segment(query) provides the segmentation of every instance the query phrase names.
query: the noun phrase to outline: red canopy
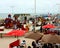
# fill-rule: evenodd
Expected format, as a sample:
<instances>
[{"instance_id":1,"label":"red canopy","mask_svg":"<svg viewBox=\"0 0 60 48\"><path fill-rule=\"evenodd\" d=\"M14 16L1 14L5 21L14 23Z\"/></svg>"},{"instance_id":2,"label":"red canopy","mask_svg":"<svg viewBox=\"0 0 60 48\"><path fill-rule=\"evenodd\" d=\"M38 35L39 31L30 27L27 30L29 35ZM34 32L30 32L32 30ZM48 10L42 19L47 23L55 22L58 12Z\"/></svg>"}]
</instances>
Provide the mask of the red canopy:
<instances>
[{"instance_id":1,"label":"red canopy","mask_svg":"<svg viewBox=\"0 0 60 48\"><path fill-rule=\"evenodd\" d=\"M7 36L23 36L24 35L26 31L22 30L12 30L12 31L4 35Z\"/></svg>"},{"instance_id":2,"label":"red canopy","mask_svg":"<svg viewBox=\"0 0 60 48\"><path fill-rule=\"evenodd\" d=\"M54 28L56 27L52 24L49 24L42 26L42 28Z\"/></svg>"}]
</instances>

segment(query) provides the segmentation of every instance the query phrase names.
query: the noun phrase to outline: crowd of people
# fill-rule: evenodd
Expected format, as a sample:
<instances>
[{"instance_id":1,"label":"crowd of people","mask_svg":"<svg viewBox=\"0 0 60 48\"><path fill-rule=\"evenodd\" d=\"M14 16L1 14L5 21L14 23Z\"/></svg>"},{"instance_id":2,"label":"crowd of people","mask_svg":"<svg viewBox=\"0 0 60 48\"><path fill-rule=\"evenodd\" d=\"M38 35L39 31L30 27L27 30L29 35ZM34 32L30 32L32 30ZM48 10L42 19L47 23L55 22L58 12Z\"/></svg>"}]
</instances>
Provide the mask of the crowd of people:
<instances>
[{"instance_id":1,"label":"crowd of people","mask_svg":"<svg viewBox=\"0 0 60 48\"><path fill-rule=\"evenodd\" d=\"M60 48L60 44L52 43L54 44L50 43L45 43L39 42L37 39L36 41L32 41L32 45L31 43L32 46L27 46L27 48ZM22 48L25 47L26 48L26 41L25 44L24 42L25 46L21 46Z\"/></svg>"},{"instance_id":2,"label":"crowd of people","mask_svg":"<svg viewBox=\"0 0 60 48\"><path fill-rule=\"evenodd\" d=\"M27 25L25 29L24 27L24 23L26 22L22 23L20 21L20 19L19 21L17 16L14 17L14 19L12 19L10 13L6 19L5 18L4 24L5 28L10 29L19 29L28 30L28 29Z\"/></svg>"},{"instance_id":3,"label":"crowd of people","mask_svg":"<svg viewBox=\"0 0 60 48\"><path fill-rule=\"evenodd\" d=\"M34 40L32 43L33 48L58 48L58 45L56 43L50 44L52 43L44 43L38 42L38 40L35 42Z\"/></svg>"},{"instance_id":4,"label":"crowd of people","mask_svg":"<svg viewBox=\"0 0 60 48\"><path fill-rule=\"evenodd\" d=\"M51 21L48 21L48 20L41 17L31 18L27 20L28 19L24 19L23 22L20 22L19 18L18 20L18 16L15 16L13 20L11 17L11 15L10 13L6 19L5 18L4 25L5 23L5 28L14 28L15 29L20 28L26 24L27 26L25 27L29 28L29 32L30 31L34 30L34 26L41 26L40 30L41 30L42 33L42 26L47 24L50 23L56 25L57 21L56 23L57 18L55 18ZM23 27L23 29L24 29L24 28Z\"/></svg>"},{"instance_id":5,"label":"crowd of people","mask_svg":"<svg viewBox=\"0 0 60 48\"><path fill-rule=\"evenodd\" d=\"M20 20L18 20L18 16L15 16L14 19L12 19L10 13L6 19L5 18L4 24L5 28L9 29L7 28L19 29L24 29L25 31L25 29L29 31L33 31L35 26L41 26L41 22L40 21L36 22L38 21L35 22L35 19L28 19L30 20L24 19L23 22L20 22Z\"/></svg>"}]
</instances>

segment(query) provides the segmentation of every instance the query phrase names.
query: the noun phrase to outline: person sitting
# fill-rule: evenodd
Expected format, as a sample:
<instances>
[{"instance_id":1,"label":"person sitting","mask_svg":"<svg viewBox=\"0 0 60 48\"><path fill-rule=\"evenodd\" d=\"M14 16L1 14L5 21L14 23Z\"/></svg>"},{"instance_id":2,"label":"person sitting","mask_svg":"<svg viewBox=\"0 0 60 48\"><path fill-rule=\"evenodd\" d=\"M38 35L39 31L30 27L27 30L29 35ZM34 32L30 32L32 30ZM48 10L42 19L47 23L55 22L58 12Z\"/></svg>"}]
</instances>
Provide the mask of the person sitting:
<instances>
[{"instance_id":1,"label":"person sitting","mask_svg":"<svg viewBox=\"0 0 60 48\"><path fill-rule=\"evenodd\" d=\"M52 44L50 43L48 43L48 48L53 48Z\"/></svg>"},{"instance_id":2,"label":"person sitting","mask_svg":"<svg viewBox=\"0 0 60 48\"><path fill-rule=\"evenodd\" d=\"M26 47L26 41L24 39L21 43L21 47L27 48Z\"/></svg>"},{"instance_id":3,"label":"person sitting","mask_svg":"<svg viewBox=\"0 0 60 48\"><path fill-rule=\"evenodd\" d=\"M40 47L40 43L38 41L40 40L36 40L36 48L39 48Z\"/></svg>"},{"instance_id":4,"label":"person sitting","mask_svg":"<svg viewBox=\"0 0 60 48\"><path fill-rule=\"evenodd\" d=\"M28 46L28 48L31 48L31 46Z\"/></svg>"},{"instance_id":5,"label":"person sitting","mask_svg":"<svg viewBox=\"0 0 60 48\"><path fill-rule=\"evenodd\" d=\"M48 48L47 44L46 43L41 47L44 48Z\"/></svg>"},{"instance_id":6,"label":"person sitting","mask_svg":"<svg viewBox=\"0 0 60 48\"><path fill-rule=\"evenodd\" d=\"M34 40L32 43L33 48L36 48L36 44Z\"/></svg>"}]
</instances>

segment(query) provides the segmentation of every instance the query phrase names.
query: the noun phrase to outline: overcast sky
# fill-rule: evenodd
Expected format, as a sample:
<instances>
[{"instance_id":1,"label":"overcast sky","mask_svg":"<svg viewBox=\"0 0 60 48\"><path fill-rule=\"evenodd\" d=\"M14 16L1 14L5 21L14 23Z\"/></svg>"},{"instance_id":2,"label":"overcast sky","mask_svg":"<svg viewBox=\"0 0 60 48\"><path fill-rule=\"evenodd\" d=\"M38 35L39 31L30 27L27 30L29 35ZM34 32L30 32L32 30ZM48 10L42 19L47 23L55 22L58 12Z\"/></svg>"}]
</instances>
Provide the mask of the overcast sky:
<instances>
[{"instance_id":1,"label":"overcast sky","mask_svg":"<svg viewBox=\"0 0 60 48\"><path fill-rule=\"evenodd\" d=\"M0 0L0 13L34 13L35 8L34 7L34 2L35 0ZM36 9L36 13L49 13L47 12L52 13L60 13L60 0L36 0Z\"/></svg>"}]
</instances>

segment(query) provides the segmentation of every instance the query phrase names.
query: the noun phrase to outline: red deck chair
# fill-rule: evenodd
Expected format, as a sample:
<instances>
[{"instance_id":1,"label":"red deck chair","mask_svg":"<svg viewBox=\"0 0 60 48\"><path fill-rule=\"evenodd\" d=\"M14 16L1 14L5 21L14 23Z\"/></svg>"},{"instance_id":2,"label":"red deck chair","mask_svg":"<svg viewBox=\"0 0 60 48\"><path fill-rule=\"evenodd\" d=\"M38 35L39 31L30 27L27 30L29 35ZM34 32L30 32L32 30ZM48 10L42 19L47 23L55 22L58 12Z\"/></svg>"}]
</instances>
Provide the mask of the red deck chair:
<instances>
[{"instance_id":1,"label":"red deck chair","mask_svg":"<svg viewBox=\"0 0 60 48\"><path fill-rule=\"evenodd\" d=\"M13 48L15 46L19 46L20 44L20 40L17 40L9 44L9 48Z\"/></svg>"}]
</instances>

